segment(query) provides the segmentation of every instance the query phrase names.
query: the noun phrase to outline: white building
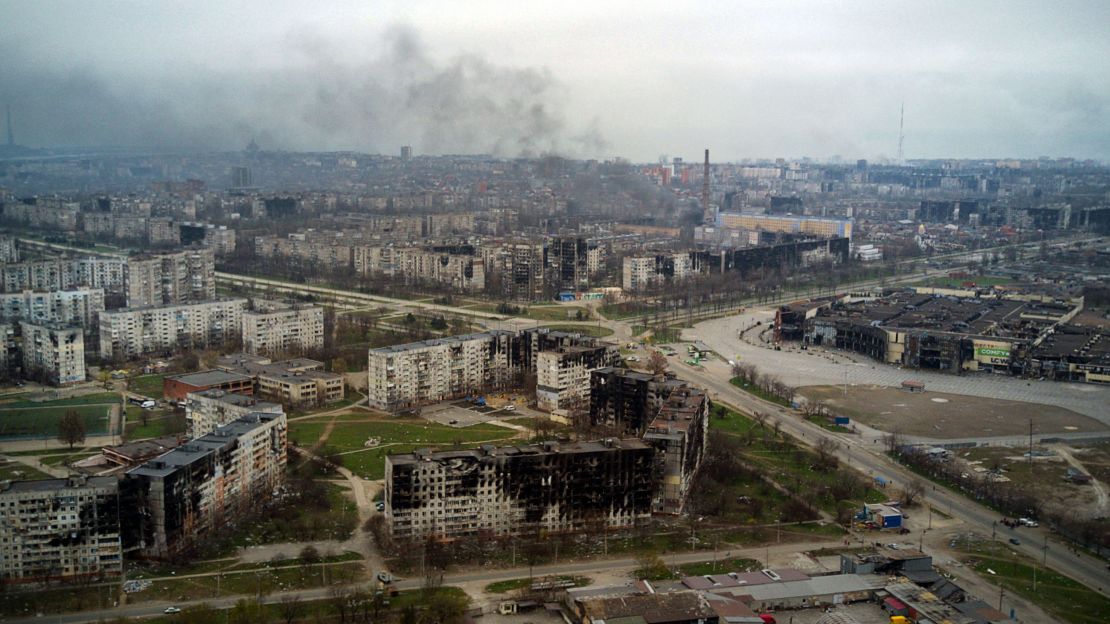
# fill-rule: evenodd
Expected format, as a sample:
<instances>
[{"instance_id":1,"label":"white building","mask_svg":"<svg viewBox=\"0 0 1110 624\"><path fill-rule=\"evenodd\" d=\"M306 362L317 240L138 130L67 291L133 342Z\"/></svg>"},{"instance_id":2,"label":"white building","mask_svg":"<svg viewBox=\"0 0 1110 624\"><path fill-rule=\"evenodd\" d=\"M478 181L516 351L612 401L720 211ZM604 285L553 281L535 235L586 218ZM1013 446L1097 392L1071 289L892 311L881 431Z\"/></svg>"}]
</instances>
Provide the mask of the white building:
<instances>
[{"instance_id":1,"label":"white building","mask_svg":"<svg viewBox=\"0 0 1110 624\"><path fill-rule=\"evenodd\" d=\"M242 318L242 333L244 350L252 354L276 354L299 353L322 348L324 343L324 319L323 308L312 306L285 306L269 304L256 311L244 311Z\"/></svg>"},{"instance_id":2,"label":"white building","mask_svg":"<svg viewBox=\"0 0 1110 624\"><path fill-rule=\"evenodd\" d=\"M86 378L83 332L80 327L69 327L53 324L39 324L23 321L20 325L23 356L22 361L24 378L39 379L53 385L65 385L84 382Z\"/></svg>"},{"instance_id":3,"label":"white building","mask_svg":"<svg viewBox=\"0 0 1110 624\"><path fill-rule=\"evenodd\" d=\"M536 392L538 409L550 412L561 412L577 409L588 409L589 405L591 372L600 368L619 365L620 355L616 345L603 344L594 347L575 346L560 350L540 351L536 357L536 371L537 379Z\"/></svg>"},{"instance_id":4,"label":"white building","mask_svg":"<svg viewBox=\"0 0 1110 624\"><path fill-rule=\"evenodd\" d=\"M486 333L469 334L373 349L369 351L368 387L369 405L381 409L392 410L481 392L485 389L503 387L510 382L514 368L512 362L512 344L515 333L504 331L491 331Z\"/></svg>"},{"instance_id":5,"label":"white building","mask_svg":"<svg viewBox=\"0 0 1110 624\"><path fill-rule=\"evenodd\" d=\"M116 358L129 359L148 354L177 351L181 349L202 348L219 345L240 336L243 312L247 302L241 298L226 298L198 303L178 305L167 305L107 311L100 315L100 353L103 358Z\"/></svg>"},{"instance_id":6,"label":"white building","mask_svg":"<svg viewBox=\"0 0 1110 624\"><path fill-rule=\"evenodd\" d=\"M69 326L80 326L88 333L95 330L99 315L105 309L103 289L95 288L78 288L71 290L61 290L46 292L25 291L20 293L0 293L0 322L16 322L25 320L36 323L57 323Z\"/></svg>"},{"instance_id":7,"label":"white building","mask_svg":"<svg viewBox=\"0 0 1110 624\"><path fill-rule=\"evenodd\" d=\"M622 287L628 291L637 291L652 285L684 280L695 272L689 253L673 253L650 256L631 256L623 258Z\"/></svg>"},{"instance_id":8,"label":"white building","mask_svg":"<svg viewBox=\"0 0 1110 624\"><path fill-rule=\"evenodd\" d=\"M132 257L127 259L126 272L127 306L132 307L152 306L168 304L193 303L215 299L215 255L212 249L199 248L168 253Z\"/></svg>"}]
</instances>

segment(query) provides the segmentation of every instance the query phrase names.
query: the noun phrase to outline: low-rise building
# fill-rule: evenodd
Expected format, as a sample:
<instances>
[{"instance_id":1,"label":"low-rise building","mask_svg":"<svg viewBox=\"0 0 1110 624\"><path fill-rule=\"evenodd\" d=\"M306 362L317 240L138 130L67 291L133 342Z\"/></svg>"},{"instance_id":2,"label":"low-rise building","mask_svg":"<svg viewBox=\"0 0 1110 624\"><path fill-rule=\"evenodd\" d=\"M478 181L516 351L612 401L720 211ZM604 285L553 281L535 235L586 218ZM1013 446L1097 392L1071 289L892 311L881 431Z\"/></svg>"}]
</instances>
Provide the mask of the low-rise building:
<instances>
[{"instance_id":1,"label":"low-rise building","mask_svg":"<svg viewBox=\"0 0 1110 624\"><path fill-rule=\"evenodd\" d=\"M163 395L168 399L176 401L185 401L189 393L196 393L211 390L221 390L225 392L251 396L254 391L254 379L248 375L222 370L210 370L167 377L163 381Z\"/></svg>"},{"instance_id":2,"label":"low-rise building","mask_svg":"<svg viewBox=\"0 0 1110 624\"><path fill-rule=\"evenodd\" d=\"M48 323L40 324L24 321L20 323L21 332L22 358L23 374L25 378L41 380L52 385L66 385L83 382L86 378L84 351L84 334L81 328Z\"/></svg>"},{"instance_id":3,"label":"low-rise building","mask_svg":"<svg viewBox=\"0 0 1110 624\"><path fill-rule=\"evenodd\" d=\"M65 479L49 479L30 481L0 481L0 584L49 582L55 580L99 579L119 575L122 571L122 558L118 480L114 477L90 477L73 476Z\"/></svg>"},{"instance_id":4,"label":"low-rise building","mask_svg":"<svg viewBox=\"0 0 1110 624\"><path fill-rule=\"evenodd\" d=\"M278 414L284 413L280 405L258 400L250 395L234 393L219 389L211 389L187 394L185 399L186 435L191 439L200 437L214 431L219 427L227 424L252 412Z\"/></svg>"},{"instance_id":5,"label":"low-rise building","mask_svg":"<svg viewBox=\"0 0 1110 624\"><path fill-rule=\"evenodd\" d=\"M220 369L250 376L254 380L257 394L292 407L313 407L341 401L345 395L345 379L342 375L325 371L323 362L306 358L297 358L275 362L263 356L240 353L222 357L218 365Z\"/></svg>"},{"instance_id":6,"label":"low-rise building","mask_svg":"<svg viewBox=\"0 0 1110 624\"><path fill-rule=\"evenodd\" d=\"M169 558L192 552L202 544L208 543L231 526L262 510L266 502L272 499L283 482L286 459L286 419L284 414L251 413L127 472L121 497L126 503L141 511L126 518L125 544L147 557Z\"/></svg>"}]
</instances>

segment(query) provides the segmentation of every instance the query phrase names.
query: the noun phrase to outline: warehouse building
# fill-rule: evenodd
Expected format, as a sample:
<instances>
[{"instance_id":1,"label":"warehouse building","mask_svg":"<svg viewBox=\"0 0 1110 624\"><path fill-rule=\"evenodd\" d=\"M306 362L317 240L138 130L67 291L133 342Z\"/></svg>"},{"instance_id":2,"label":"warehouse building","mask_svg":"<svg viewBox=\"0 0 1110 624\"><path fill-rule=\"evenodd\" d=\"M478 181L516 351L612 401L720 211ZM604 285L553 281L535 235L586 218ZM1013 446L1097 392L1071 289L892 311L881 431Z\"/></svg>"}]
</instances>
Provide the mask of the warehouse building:
<instances>
[{"instance_id":1,"label":"warehouse building","mask_svg":"<svg viewBox=\"0 0 1110 624\"><path fill-rule=\"evenodd\" d=\"M138 511L126 517L125 543L147 557L169 558L188 553L224 532L228 527L256 512L275 495L277 488L283 483L286 460L286 419L284 414L251 413L127 472L121 496L126 506Z\"/></svg>"},{"instance_id":2,"label":"warehouse building","mask_svg":"<svg viewBox=\"0 0 1110 624\"><path fill-rule=\"evenodd\" d=\"M167 399L175 401L185 401L188 394L212 390L220 390L225 392L246 395L253 395L254 389L253 379L249 375L221 370L208 370L167 377L163 381L163 394Z\"/></svg>"},{"instance_id":3,"label":"warehouse building","mask_svg":"<svg viewBox=\"0 0 1110 624\"><path fill-rule=\"evenodd\" d=\"M49 479L30 481L0 481L0 584L37 583L57 580L100 579L122 573L122 558L118 480L114 477L94 477L72 476L65 479Z\"/></svg>"},{"instance_id":4,"label":"warehouse building","mask_svg":"<svg viewBox=\"0 0 1110 624\"><path fill-rule=\"evenodd\" d=\"M387 457L385 476L385 516L394 539L418 539L430 536L447 538L576 532L592 526L629 527L649 517L657 480L655 449L637 439L607 439L595 442L497 447L487 444L476 450L431 452L427 450Z\"/></svg>"}]
</instances>

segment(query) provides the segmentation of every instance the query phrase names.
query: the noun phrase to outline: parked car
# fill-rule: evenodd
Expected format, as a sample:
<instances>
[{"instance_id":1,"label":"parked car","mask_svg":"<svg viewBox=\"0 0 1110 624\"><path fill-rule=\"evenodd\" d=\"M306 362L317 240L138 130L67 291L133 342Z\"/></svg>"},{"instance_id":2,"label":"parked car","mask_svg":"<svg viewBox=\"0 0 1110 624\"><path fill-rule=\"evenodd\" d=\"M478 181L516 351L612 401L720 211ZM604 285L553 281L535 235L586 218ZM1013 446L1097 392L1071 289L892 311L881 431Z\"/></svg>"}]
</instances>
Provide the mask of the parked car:
<instances>
[{"instance_id":1,"label":"parked car","mask_svg":"<svg viewBox=\"0 0 1110 624\"><path fill-rule=\"evenodd\" d=\"M177 614L181 612L181 609L175 606L171 606L164 609L164 614Z\"/></svg>"},{"instance_id":2,"label":"parked car","mask_svg":"<svg viewBox=\"0 0 1110 624\"><path fill-rule=\"evenodd\" d=\"M1021 541L1017 538L1012 536L1009 540L1010 543L1014 545L1020 545Z\"/></svg>"}]
</instances>

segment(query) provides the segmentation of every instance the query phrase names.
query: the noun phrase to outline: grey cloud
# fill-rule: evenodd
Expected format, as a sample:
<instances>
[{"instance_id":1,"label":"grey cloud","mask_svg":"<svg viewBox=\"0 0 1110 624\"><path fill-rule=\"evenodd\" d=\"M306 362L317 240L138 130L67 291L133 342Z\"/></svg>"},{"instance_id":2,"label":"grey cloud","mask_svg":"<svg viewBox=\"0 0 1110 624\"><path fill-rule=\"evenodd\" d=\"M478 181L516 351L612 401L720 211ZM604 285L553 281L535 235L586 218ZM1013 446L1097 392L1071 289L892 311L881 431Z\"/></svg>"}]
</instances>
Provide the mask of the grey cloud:
<instances>
[{"instance_id":1,"label":"grey cloud","mask_svg":"<svg viewBox=\"0 0 1110 624\"><path fill-rule=\"evenodd\" d=\"M240 67L211 71L200 69L150 77L85 65L69 70L37 66L15 44L0 47L7 68L0 77L0 99L11 101L22 143L37 145L137 145L197 149L238 149L254 138L265 148L308 150L349 149L393 153L398 145L411 144L421 153L490 153L509 156L553 153L580 156L605 145L595 124L571 129L561 111L566 103L565 90L546 69L504 67L473 55L460 56L440 65L431 60L414 30L400 28L390 31L388 49L377 57L354 61L314 33L290 33L283 42L296 61L292 68L253 71Z\"/></svg>"}]
</instances>

